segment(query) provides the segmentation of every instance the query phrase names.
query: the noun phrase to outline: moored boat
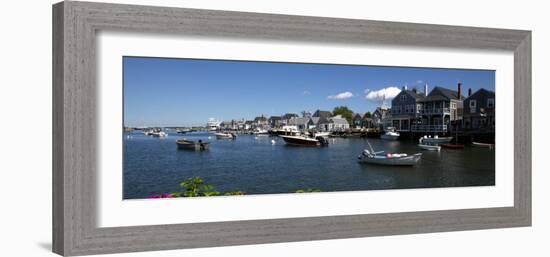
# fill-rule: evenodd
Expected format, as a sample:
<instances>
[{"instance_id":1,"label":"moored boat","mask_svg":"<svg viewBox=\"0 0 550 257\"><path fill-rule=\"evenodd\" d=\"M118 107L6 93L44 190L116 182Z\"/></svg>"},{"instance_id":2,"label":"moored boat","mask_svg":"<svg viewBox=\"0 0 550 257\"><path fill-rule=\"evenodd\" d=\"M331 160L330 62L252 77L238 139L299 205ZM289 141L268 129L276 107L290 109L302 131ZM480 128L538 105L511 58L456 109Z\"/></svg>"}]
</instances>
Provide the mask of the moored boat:
<instances>
[{"instance_id":1,"label":"moored boat","mask_svg":"<svg viewBox=\"0 0 550 257\"><path fill-rule=\"evenodd\" d=\"M257 135L269 135L269 131L264 129L257 129L255 130L254 130L252 134Z\"/></svg>"},{"instance_id":2,"label":"moored boat","mask_svg":"<svg viewBox=\"0 0 550 257\"><path fill-rule=\"evenodd\" d=\"M203 151L208 149L209 143L207 142L203 142L202 140L194 141L183 139L179 140L177 140L176 143L178 147L178 149L191 150L199 151Z\"/></svg>"},{"instance_id":3,"label":"moored boat","mask_svg":"<svg viewBox=\"0 0 550 257\"><path fill-rule=\"evenodd\" d=\"M454 137L440 137L437 135L433 136L435 137L431 137L425 136L421 138L425 144L433 144L437 145L442 144L446 144L450 142L453 138Z\"/></svg>"},{"instance_id":4,"label":"moored boat","mask_svg":"<svg viewBox=\"0 0 550 257\"><path fill-rule=\"evenodd\" d=\"M381 139L388 140L397 140L399 138L400 134L400 133L393 131L389 131L380 136Z\"/></svg>"},{"instance_id":5,"label":"moored boat","mask_svg":"<svg viewBox=\"0 0 550 257\"><path fill-rule=\"evenodd\" d=\"M155 132L151 132L150 135L154 137L166 137L168 134L166 132L162 131L153 131Z\"/></svg>"},{"instance_id":6,"label":"moored boat","mask_svg":"<svg viewBox=\"0 0 550 257\"><path fill-rule=\"evenodd\" d=\"M381 155L385 151L381 151L375 152L369 142L370 150L365 149L358 158L360 162L365 163L381 165L400 166L413 166L417 164L421 159L422 153L418 153L410 155L403 153L397 153Z\"/></svg>"},{"instance_id":7,"label":"moored boat","mask_svg":"<svg viewBox=\"0 0 550 257\"><path fill-rule=\"evenodd\" d=\"M424 150L433 151L439 151L441 150L441 146L434 143L428 142L426 142L427 137L423 137L419 139L419 142L418 147Z\"/></svg>"},{"instance_id":8,"label":"moored boat","mask_svg":"<svg viewBox=\"0 0 550 257\"><path fill-rule=\"evenodd\" d=\"M472 146L479 147L487 148L492 149L495 147L495 144L482 143L478 142L472 142Z\"/></svg>"},{"instance_id":9,"label":"moored boat","mask_svg":"<svg viewBox=\"0 0 550 257\"><path fill-rule=\"evenodd\" d=\"M430 145L422 144L418 144L418 147L424 150L433 151L439 151L441 150L441 146L437 145Z\"/></svg>"},{"instance_id":10,"label":"moored boat","mask_svg":"<svg viewBox=\"0 0 550 257\"><path fill-rule=\"evenodd\" d=\"M220 132L218 133L214 133L214 135L215 135L217 139L236 139L237 137L237 135L233 133L224 133Z\"/></svg>"},{"instance_id":11,"label":"moored boat","mask_svg":"<svg viewBox=\"0 0 550 257\"><path fill-rule=\"evenodd\" d=\"M297 136L289 136L281 135L280 137L284 140L286 144L300 146L326 146L328 145L328 141L323 137L310 137L301 135Z\"/></svg>"}]
</instances>

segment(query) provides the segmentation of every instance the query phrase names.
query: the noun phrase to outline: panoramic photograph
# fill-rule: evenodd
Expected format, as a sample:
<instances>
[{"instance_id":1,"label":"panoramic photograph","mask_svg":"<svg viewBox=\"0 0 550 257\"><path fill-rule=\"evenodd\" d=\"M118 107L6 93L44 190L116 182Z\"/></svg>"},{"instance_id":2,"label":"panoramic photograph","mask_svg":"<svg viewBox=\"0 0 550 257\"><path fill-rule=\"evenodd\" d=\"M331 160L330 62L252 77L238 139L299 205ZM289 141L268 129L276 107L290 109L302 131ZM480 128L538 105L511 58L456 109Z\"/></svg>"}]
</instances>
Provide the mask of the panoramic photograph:
<instances>
[{"instance_id":1,"label":"panoramic photograph","mask_svg":"<svg viewBox=\"0 0 550 257\"><path fill-rule=\"evenodd\" d=\"M495 70L487 70L300 63L143 57L124 56L123 64L123 199L154 199L188 197L233 196L379 190L388 189L414 189L495 185Z\"/></svg>"}]
</instances>

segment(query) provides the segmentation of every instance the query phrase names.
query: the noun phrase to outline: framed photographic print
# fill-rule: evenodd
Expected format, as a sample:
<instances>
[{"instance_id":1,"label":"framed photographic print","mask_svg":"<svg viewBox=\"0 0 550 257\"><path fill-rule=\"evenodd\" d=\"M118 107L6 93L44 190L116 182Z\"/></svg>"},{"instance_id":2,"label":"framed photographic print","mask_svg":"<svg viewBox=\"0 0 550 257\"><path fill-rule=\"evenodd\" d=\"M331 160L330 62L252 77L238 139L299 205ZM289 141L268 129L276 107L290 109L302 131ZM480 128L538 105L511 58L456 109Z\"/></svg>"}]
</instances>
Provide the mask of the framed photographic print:
<instances>
[{"instance_id":1,"label":"framed photographic print","mask_svg":"<svg viewBox=\"0 0 550 257\"><path fill-rule=\"evenodd\" d=\"M531 35L529 31L358 20L67 1L53 5L53 146L53 250L62 256L360 237L525 226L531 226Z\"/></svg>"}]
</instances>

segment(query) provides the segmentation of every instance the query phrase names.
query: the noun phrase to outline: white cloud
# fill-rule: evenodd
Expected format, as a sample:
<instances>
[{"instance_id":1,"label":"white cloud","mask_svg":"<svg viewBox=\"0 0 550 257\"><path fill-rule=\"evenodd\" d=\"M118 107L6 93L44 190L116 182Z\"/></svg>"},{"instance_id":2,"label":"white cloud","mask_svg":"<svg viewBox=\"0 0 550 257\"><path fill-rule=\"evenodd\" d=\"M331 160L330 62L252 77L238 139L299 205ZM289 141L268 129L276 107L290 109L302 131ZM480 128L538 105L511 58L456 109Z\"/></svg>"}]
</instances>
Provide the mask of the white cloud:
<instances>
[{"instance_id":1,"label":"white cloud","mask_svg":"<svg viewBox=\"0 0 550 257\"><path fill-rule=\"evenodd\" d=\"M401 91L398 87L391 86L378 90L374 91L370 91L365 97L369 100L374 101L389 101L396 97Z\"/></svg>"},{"instance_id":2,"label":"white cloud","mask_svg":"<svg viewBox=\"0 0 550 257\"><path fill-rule=\"evenodd\" d=\"M328 96L328 99L333 99L342 100L347 99L353 97L353 93L352 93L348 91L340 93L338 93L340 94Z\"/></svg>"},{"instance_id":3,"label":"white cloud","mask_svg":"<svg viewBox=\"0 0 550 257\"><path fill-rule=\"evenodd\" d=\"M302 95L306 96L307 95L311 95L311 92L307 90L306 90L302 92Z\"/></svg>"}]
</instances>

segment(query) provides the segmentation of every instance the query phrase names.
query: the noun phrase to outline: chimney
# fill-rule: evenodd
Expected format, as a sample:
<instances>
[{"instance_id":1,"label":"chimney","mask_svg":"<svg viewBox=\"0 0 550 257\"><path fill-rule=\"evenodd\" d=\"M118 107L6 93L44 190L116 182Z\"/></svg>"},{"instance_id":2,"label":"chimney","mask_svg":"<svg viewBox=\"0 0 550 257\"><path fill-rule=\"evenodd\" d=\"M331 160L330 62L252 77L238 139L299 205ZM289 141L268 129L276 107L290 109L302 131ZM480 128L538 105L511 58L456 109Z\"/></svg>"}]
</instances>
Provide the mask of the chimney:
<instances>
[{"instance_id":1,"label":"chimney","mask_svg":"<svg viewBox=\"0 0 550 257\"><path fill-rule=\"evenodd\" d=\"M472 94L472 90L470 87L468 90L468 96L469 98Z\"/></svg>"},{"instance_id":2,"label":"chimney","mask_svg":"<svg viewBox=\"0 0 550 257\"><path fill-rule=\"evenodd\" d=\"M428 84L426 83L424 87L424 92L425 96L428 96Z\"/></svg>"},{"instance_id":3,"label":"chimney","mask_svg":"<svg viewBox=\"0 0 550 257\"><path fill-rule=\"evenodd\" d=\"M404 87L404 90L407 90L408 89L406 84Z\"/></svg>"},{"instance_id":4,"label":"chimney","mask_svg":"<svg viewBox=\"0 0 550 257\"><path fill-rule=\"evenodd\" d=\"M458 90L457 88L458 94L458 99L460 100L462 97L461 92L462 94L462 86L461 82L458 82Z\"/></svg>"},{"instance_id":5,"label":"chimney","mask_svg":"<svg viewBox=\"0 0 550 257\"><path fill-rule=\"evenodd\" d=\"M412 90L413 93L414 91L415 95L417 93L417 89L415 86Z\"/></svg>"}]
</instances>

